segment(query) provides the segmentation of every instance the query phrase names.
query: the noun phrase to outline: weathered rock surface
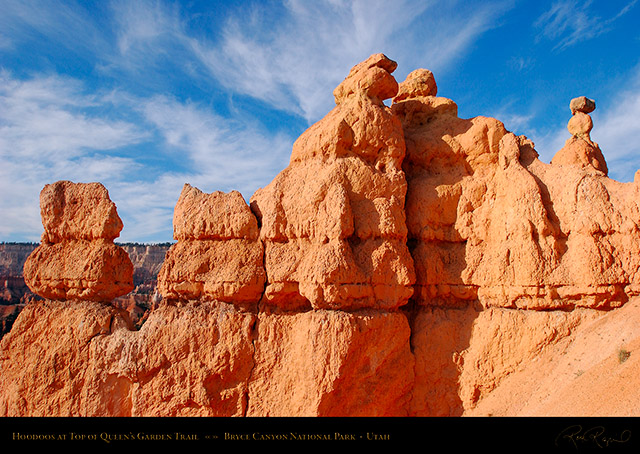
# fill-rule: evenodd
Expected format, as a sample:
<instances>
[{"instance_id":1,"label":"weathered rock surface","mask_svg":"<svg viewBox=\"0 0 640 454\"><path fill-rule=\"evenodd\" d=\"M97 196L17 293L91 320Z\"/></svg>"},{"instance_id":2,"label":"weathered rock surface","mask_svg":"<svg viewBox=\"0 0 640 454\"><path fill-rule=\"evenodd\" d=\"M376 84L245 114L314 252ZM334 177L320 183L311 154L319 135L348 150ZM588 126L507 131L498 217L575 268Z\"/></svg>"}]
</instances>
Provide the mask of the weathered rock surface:
<instances>
[{"instance_id":1,"label":"weathered rock surface","mask_svg":"<svg viewBox=\"0 0 640 454\"><path fill-rule=\"evenodd\" d=\"M541 163L531 141L508 132L498 120L482 117L459 119L455 102L435 95L435 82L415 71L401 85L392 108L402 121L408 153L403 165L408 183L406 210L409 244L416 268L415 307L408 313L412 322L412 349L416 358L416 378L411 410L416 415L468 415L510 375L532 363L541 352L561 341L572 342L578 327L606 314L599 309L617 308L638 294L639 253L637 186L632 183L620 183L607 178L606 164L597 145L588 137L593 125L588 114L596 105L583 100L572 102L573 118L568 128L572 136L550 164Z\"/></svg>"},{"instance_id":2,"label":"weathered rock surface","mask_svg":"<svg viewBox=\"0 0 640 454\"><path fill-rule=\"evenodd\" d=\"M259 301L263 293L265 277L263 262L263 246L258 238L259 234L257 220L239 192L206 194L198 189L186 184L177 203L174 213L174 238L179 241L169 249L158 277L158 288L164 298L176 300L193 300L202 299L251 304Z\"/></svg>"},{"instance_id":3,"label":"weathered rock surface","mask_svg":"<svg viewBox=\"0 0 640 454\"><path fill-rule=\"evenodd\" d=\"M404 213L406 182L401 166L406 151L401 123L382 102L396 94L398 86L391 73L397 64L381 54L376 54L353 68L348 76L334 91L336 106L325 118L312 126L294 143L290 165L266 187L257 191L251 198L251 206L261 222L260 236L265 245L265 265L267 277L266 303L286 309L305 307L351 310L361 308L394 309L406 303L413 293L414 271L412 259L406 246L406 227Z\"/></svg>"},{"instance_id":4,"label":"weathered rock surface","mask_svg":"<svg viewBox=\"0 0 640 454\"><path fill-rule=\"evenodd\" d=\"M93 183L79 184L66 181L62 181L52 184L46 185L40 195L41 216L44 229L42 243L59 243L65 240L95 240L100 239L113 240L118 237L123 227L122 221L118 215L115 204L110 200L107 189L101 183Z\"/></svg>"},{"instance_id":5,"label":"weathered rock surface","mask_svg":"<svg viewBox=\"0 0 640 454\"><path fill-rule=\"evenodd\" d=\"M394 111L402 119L407 145L407 157L403 163L408 182L406 210L409 242L416 267L416 301L425 304L459 305L462 301L478 299L485 306L517 307L543 309L579 306L617 306L637 294L639 258L636 252L639 244L637 186L631 183L623 184L607 178L604 172L593 172L594 168L570 164L545 164L540 161L532 143L507 131L499 121L483 117L459 119L453 101L433 96L412 95L405 88L403 98L393 104ZM416 86L416 81L408 80L408 86ZM587 145L585 138L573 138Z\"/></svg>"},{"instance_id":6,"label":"weathered rock surface","mask_svg":"<svg viewBox=\"0 0 640 454\"><path fill-rule=\"evenodd\" d=\"M157 276L162 264L169 244L137 244L129 243L118 245L126 251L133 264L133 281L134 289L128 294L118 297L111 301L112 305L126 310L136 325L143 323L149 311L159 303L161 296L157 290ZM10 330L13 322L27 302L32 299L39 299L26 284L23 275L24 264L27 258L39 245L34 243L5 243L0 245L0 284L2 288L0 295L0 320L2 328L0 332L0 338Z\"/></svg>"},{"instance_id":7,"label":"weathered rock surface","mask_svg":"<svg viewBox=\"0 0 640 454\"><path fill-rule=\"evenodd\" d=\"M43 244L32 253L25 264L25 277L27 284L35 293L44 298L63 300L78 298L99 301L108 301L127 293L133 289L132 278L133 268L125 251L108 240L87 241L83 240L68 240L61 243Z\"/></svg>"},{"instance_id":8,"label":"weathered rock surface","mask_svg":"<svg viewBox=\"0 0 640 454\"><path fill-rule=\"evenodd\" d=\"M635 390L640 364L638 352L640 345L637 326L640 321L640 299L634 298L622 307L610 312L579 310L581 315L550 313L546 317L574 319L564 330L558 330L557 322L548 327L535 327L529 323L529 329L534 328L541 334L546 330L553 338L547 343L540 337L535 345L530 343L533 338L528 338L528 359L514 363L502 380L493 382L497 386L474 406L469 408L464 414L471 416L549 416L568 417L611 416L630 417L637 416L640 397ZM521 344L514 338L512 345ZM523 348L521 354L513 356L522 358ZM542 313L536 317L545 317Z\"/></svg>"},{"instance_id":9,"label":"weathered rock surface","mask_svg":"<svg viewBox=\"0 0 640 454\"><path fill-rule=\"evenodd\" d=\"M140 244L131 243L119 245L127 252L133 265L133 279L134 289L129 293L114 299L111 303L113 306L127 311L134 326L139 327L144 323L151 311L158 307L162 299L157 287L157 277L165 258L166 253L170 246L168 243L158 244Z\"/></svg>"},{"instance_id":10,"label":"weathered rock surface","mask_svg":"<svg viewBox=\"0 0 640 454\"><path fill-rule=\"evenodd\" d=\"M25 276L41 276L40 292L50 300L29 302L0 344L0 415L150 416L368 416L555 415L637 415L637 399L612 396L614 387L636 388L640 278L640 185L611 180L600 148L591 140L593 101L583 97L571 101L570 139L549 164L540 161L532 141L509 132L501 122L489 117L459 118L456 102L438 95L433 73L419 68L398 85L392 74L397 64L380 53L355 66L334 92L336 107L295 141L289 166L251 197L249 206L237 192L207 194L186 184L174 212L174 239L158 276L158 287L163 297L137 328L128 311L96 301L129 265L116 259L104 260L120 227L100 188L46 189L43 244L25 264ZM75 257L76 261L94 256L81 277L70 261L53 266L53 256Z\"/></svg>"},{"instance_id":11,"label":"weathered rock surface","mask_svg":"<svg viewBox=\"0 0 640 454\"><path fill-rule=\"evenodd\" d=\"M152 244L126 243L118 244L126 251L130 258L134 267L133 276L133 281L135 286L146 285L155 288L158 275L164 261L166 253L170 247L170 243Z\"/></svg>"},{"instance_id":12,"label":"weathered rock surface","mask_svg":"<svg viewBox=\"0 0 640 454\"><path fill-rule=\"evenodd\" d=\"M573 98L570 103L570 109L573 116L577 112L581 112L585 114L588 114L594 111L596 107L595 101L584 96Z\"/></svg>"},{"instance_id":13,"label":"weathered rock surface","mask_svg":"<svg viewBox=\"0 0 640 454\"><path fill-rule=\"evenodd\" d=\"M409 346L410 328L404 314L374 311L353 313L331 310L313 310L308 312L280 314L260 314L256 327L257 337L255 344L255 367L248 385L248 416L406 416L413 383L414 359Z\"/></svg>"},{"instance_id":14,"label":"weathered rock surface","mask_svg":"<svg viewBox=\"0 0 640 454\"><path fill-rule=\"evenodd\" d=\"M1 415L71 416L241 416L244 411L247 378L252 367L253 346L251 340L254 315L240 312L223 303L206 303L181 307L164 305L153 312L139 331L132 331L123 312L104 304L85 301L47 301L27 306L9 334L2 339L3 353L1 360L0 388L2 392ZM56 339L51 345L41 343L40 339ZM17 376L23 376L23 380L13 380Z\"/></svg>"},{"instance_id":15,"label":"weathered rock surface","mask_svg":"<svg viewBox=\"0 0 640 454\"><path fill-rule=\"evenodd\" d=\"M108 302L133 290L133 266L126 252L112 242L124 227L105 187L98 183L74 183L67 181L60 181L45 186L40 195L41 212L44 231L41 244L27 259L24 266L24 280L33 292L44 298L64 300L78 298L88 300Z\"/></svg>"},{"instance_id":16,"label":"weathered rock surface","mask_svg":"<svg viewBox=\"0 0 640 454\"><path fill-rule=\"evenodd\" d=\"M3 355L0 359L1 415L68 416L274 416L406 415L406 406L413 381L413 359L408 344L409 328L406 318L400 314L351 314L339 311L314 311L297 314L273 316L261 315L256 327L256 314L239 310L234 305L218 302L174 306L166 304L152 312L140 330L133 331L124 312L100 303L77 301L47 301L27 305L12 330L2 341ZM39 339L56 339L55 345L42 344Z\"/></svg>"}]
</instances>

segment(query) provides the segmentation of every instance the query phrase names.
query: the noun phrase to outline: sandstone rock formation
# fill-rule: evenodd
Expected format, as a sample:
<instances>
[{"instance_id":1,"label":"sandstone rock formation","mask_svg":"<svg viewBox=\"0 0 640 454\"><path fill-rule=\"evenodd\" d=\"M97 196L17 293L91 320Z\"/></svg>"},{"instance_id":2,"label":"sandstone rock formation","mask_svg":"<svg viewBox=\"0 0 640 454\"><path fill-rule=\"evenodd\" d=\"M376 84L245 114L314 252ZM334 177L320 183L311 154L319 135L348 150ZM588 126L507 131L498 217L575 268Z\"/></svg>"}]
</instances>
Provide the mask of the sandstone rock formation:
<instances>
[{"instance_id":1,"label":"sandstone rock formation","mask_svg":"<svg viewBox=\"0 0 640 454\"><path fill-rule=\"evenodd\" d=\"M28 303L0 345L0 415L147 416L400 416L637 414L637 399L609 399L597 384L635 383L637 335L634 325L640 315L640 212L638 183L621 183L608 178L605 158L590 137L594 102L584 97L571 101L570 139L549 164L541 162L531 140L510 133L500 121L489 117L459 118L456 102L439 95L434 75L424 68L412 72L399 85L392 75L397 64L380 53L355 66L334 92L336 107L295 141L289 165L246 203L238 192L207 194L186 184L174 211L174 239L157 279L163 298L137 330L124 310L103 302L114 298L116 277L131 271L127 261L96 259L94 267L80 270L64 258L89 257L83 251L106 250L122 227L102 188L60 182L43 190L43 244L28 258L24 275L45 301ZM582 390L606 396L597 405Z\"/></svg>"},{"instance_id":2,"label":"sandstone rock formation","mask_svg":"<svg viewBox=\"0 0 640 454\"><path fill-rule=\"evenodd\" d=\"M404 163L408 184L406 211L410 245L416 267L416 301L430 304L457 305L460 301L478 299L484 306L525 307L543 309L579 306L616 306L637 294L637 272L640 262L635 252L640 239L637 223L636 185L614 182L590 166L552 161L552 165L541 163L531 142L523 136L517 137L496 120L483 117L460 119L453 101L433 95L423 96L418 88L413 96L403 85L418 86L411 76L400 85L404 96L393 104L394 112L402 119L407 145L407 157ZM587 138L573 138L587 144Z\"/></svg>"},{"instance_id":3,"label":"sandstone rock formation","mask_svg":"<svg viewBox=\"0 0 640 454\"><path fill-rule=\"evenodd\" d=\"M127 293L133 289L132 275L133 266L126 252L113 243L123 227L122 222L117 214L115 204L110 200L106 188L98 183L73 183L66 180L45 186L40 195L41 212L44 231L41 244L27 259L24 266L24 275L27 285L37 294L45 298L62 300L76 298L107 302Z\"/></svg>"},{"instance_id":4,"label":"sandstone rock formation","mask_svg":"<svg viewBox=\"0 0 640 454\"><path fill-rule=\"evenodd\" d=\"M618 307L638 295L639 244L637 186L607 179L604 158L589 161L561 158L576 150L576 146L587 147L592 158L600 151L590 140L587 122L569 128L573 136L549 165L540 161L531 141L508 132L498 120L482 117L459 119L455 102L437 96L431 76L415 71L402 83L392 108L402 121L408 153L403 165L408 183L406 210L409 244L416 268L415 305L412 311L412 345L417 364L412 413L420 415L455 415L471 410L521 364L533 360L542 348L573 332L579 324L603 312L571 310L580 307L603 309ZM576 117L593 108L594 104L572 102ZM549 321L549 313L539 311L557 310Z\"/></svg>"},{"instance_id":5,"label":"sandstone rock formation","mask_svg":"<svg viewBox=\"0 0 640 454\"><path fill-rule=\"evenodd\" d=\"M337 310L312 310L304 312L279 314L260 313L256 327L257 335L254 360L255 366L248 384L248 403L247 416L407 416L411 392L414 383L413 370L415 361L409 349L410 329L405 316L397 312L369 310L355 313Z\"/></svg>"},{"instance_id":6,"label":"sandstone rock formation","mask_svg":"<svg viewBox=\"0 0 640 454\"><path fill-rule=\"evenodd\" d=\"M134 267L133 276L133 282L136 287L141 286L148 290L153 290L156 286L157 277L165 259L166 254L171 244L169 243L143 244L139 243L118 243L126 251L130 258Z\"/></svg>"},{"instance_id":7,"label":"sandstone rock formation","mask_svg":"<svg viewBox=\"0 0 640 454\"><path fill-rule=\"evenodd\" d=\"M406 151L400 122L382 102L397 93L398 85L391 73L397 64L381 54L376 54L353 68L348 76L334 91L336 106L327 116L303 133L293 146L290 165L266 187L257 191L251 198L251 206L261 222L260 236L265 245L265 265L268 281L265 295L267 303L286 309L305 307L350 310L360 308L394 309L406 303L413 293L414 273L413 263L406 246L406 227L404 213L406 182L401 166Z\"/></svg>"},{"instance_id":8,"label":"sandstone rock formation","mask_svg":"<svg viewBox=\"0 0 640 454\"><path fill-rule=\"evenodd\" d=\"M239 192L206 194L186 183L177 204L174 213L174 237L178 242L169 249L158 277L159 289L164 298L190 300L204 299L240 303L256 303L260 300L264 287L265 276L263 264L263 245L258 239L259 234L257 220Z\"/></svg>"},{"instance_id":9,"label":"sandstone rock formation","mask_svg":"<svg viewBox=\"0 0 640 454\"><path fill-rule=\"evenodd\" d=\"M133 281L134 289L127 294L113 299L111 304L127 311L134 325L139 325L144 322L149 311L160 303L161 296L157 289L157 276L163 262L169 244L150 244L120 243L119 246L126 251L133 264ZM39 299L26 284L23 275L23 267L28 256L39 246L35 243L5 243L0 245L0 288L4 289L0 293L0 338L9 331L14 321L20 312L30 299Z\"/></svg>"},{"instance_id":10,"label":"sandstone rock formation","mask_svg":"<svg viewBox=\"0 0 640 454\"><path fill-rule=\"evenodd\" d=\"M591 118L588 114L595 110L595 102L583 96L571 100L570 107L572 117L569 121L567 128L572 137L567 140L564 147L553 157L552 163L559 165L576 165L598 174L608 175L608 169L603 155L597 143L593 142L590 137L590 133L593 127L593 123Z\"/></svg>"}]
</instances>

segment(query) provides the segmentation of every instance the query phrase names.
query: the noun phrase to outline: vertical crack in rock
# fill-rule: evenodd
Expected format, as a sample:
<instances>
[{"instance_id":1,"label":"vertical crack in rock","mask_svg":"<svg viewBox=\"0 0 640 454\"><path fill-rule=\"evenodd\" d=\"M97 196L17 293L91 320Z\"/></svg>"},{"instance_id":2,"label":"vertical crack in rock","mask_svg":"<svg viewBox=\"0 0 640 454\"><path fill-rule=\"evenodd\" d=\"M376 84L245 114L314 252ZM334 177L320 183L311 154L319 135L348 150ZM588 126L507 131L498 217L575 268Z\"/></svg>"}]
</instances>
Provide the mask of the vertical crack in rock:
<instances>
[{"instance_id":1,"label":"vertical crack in rock","mask_svg":"<svg viewBox=\"0 0 640 454\"><path fill-rule=\"evenodd\" d=\"M258 339L259 327L259 322L261 310L261 303L264 297L268 283L268 276L265 270L265 276L263 289L257 304L256 305L256 316L250 328L251 334L251 341L252 353L251 355L252 365L250 369L245 383L244 394L244 408L242 416L246 417L250 406L250 399L249 386L254 376L254 372L256 368L256 343ZM263 250L262 260L263 268L265 261L265 249L261 239L259 239L262 245L262 252ZM256 217L258 228L259 230L261 227L260 218L252 211L253 215Z\"/></svg>"},{"instance_id":2,"label":"vertical crack in rock","mask_svg":"<svg viewBox=\"0 0 640 454\"><path fill-rule=\"evenodd\" d=\"M261 314L261 304L264 298L269 279L269 277L264 267L266 253L264 245L259 233L262 226L261 219L258 213L254 212L254 207L250 205L249 207L253 217L255 218L258 231L258 240L262 247L262 256L261 260L264 276L263 285L262 290L255 306L256 317L250 327L251 346L252 350L251 358L252 364L245 382L243 397L243 412L242 416L246 417L250 406L250 400L249 385L253 378L256 365L256 343L258 339L260 312Z\"/></svg>"},{"instance_id":3,"label":"vertical crack in rock","mask_svg":"<svg viewBox=\"0 0 640 454\"><path fill-rule=\"evenodd\" d=\"M406 228L404 210L406 183L402 167L405 150L404 138L400 122L382 102L397 93L397 83L391 74L397 65L382 54L376 54L353 68L348 76L334 91L336 107L299 137L293 146L290 164L267 186L258 190L251 198L251 206L261 219L260 235L265 245L265 267L269 279L265 295L266 303L286 310L299 309L309 304L315 309L354 310L364 308L379 308L394 310L407 302L413 291L414 276L413 262L406 246Z\"/></svg>"},{"instance_id":4,"label":"vertical crack in rock","mask_svg":"<svg viewBox=\"0 0 640 454\"><path fill-rule=\"evenodd\" d=\"M413 359L409 347L409 329L405 316L396 310L407 302L412 293L415 276L412 259L407 248L404 206L406 183L402 169L405 147L401 125L383 101L397 94L397 83L391 74L397 64L380 53L354 67L334 92L336 107L301 135L294 144L289 166L251 197L250 204L260 223L260 236L264 244L267 281L258 321L256 364L250 386L249 416L271 415L318 416L355 415L404 415L413 379Z\"/></svg>"}]
</instances>

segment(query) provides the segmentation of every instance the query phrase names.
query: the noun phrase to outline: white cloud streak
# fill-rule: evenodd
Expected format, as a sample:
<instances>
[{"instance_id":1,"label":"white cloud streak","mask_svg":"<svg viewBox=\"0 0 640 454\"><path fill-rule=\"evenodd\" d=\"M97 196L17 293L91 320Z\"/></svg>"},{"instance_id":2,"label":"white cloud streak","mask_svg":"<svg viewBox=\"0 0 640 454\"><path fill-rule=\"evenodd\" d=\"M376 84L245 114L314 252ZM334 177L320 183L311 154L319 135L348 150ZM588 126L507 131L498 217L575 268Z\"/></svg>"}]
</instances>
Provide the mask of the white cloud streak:
<instances>
[{"instance_id":1,"label":"white cloud streak","mask_svg":"<svg viewBox=\"0 0 640 454\"><path fill-rule=\"evenodd\" d=\"M633 181L634 174L640 167L640 143L636 139L640 134L640 82L640 66L637 66L633 77L619 93L607 105L607 110L600 112L596 110L592 115L594 122L594 128L591 134L592 138L598 143L603 152L608 164L611 177L624 181Z\"/></svg>"},{"instance_id":2,"label":"white cloud streak","mask_svg":"<svg viewBox=\"0 0 640 454\"><path fill-rule=\"evenodd\" d=\"M61 179L100 181L133 170L136 165L131 159L109 155L106 151L140 142L146 134L128 122L88 116L82 109L94 106L97 100L81 92L77 81L51 76L22 81L11 78L7 72L0 73L0 158L2 177L0 181L0 211L5 214L0 223L0 236L7 237L23 234L32 239L40 235L38 197L43 184Z\"/></svg>"},{"instance_id":3,"label":"white cloud streak","mask_svg":"<svg viewBox=\"0 0 640 454\"><path fill-rule=\"evenodd\" d=\"M262 183L269 182L276 173L288 164L293 139L281 133L266 130L248 118L242 119L230 119L221 117L207 109L190 102L182 103L166 96L156 96L145 103L142 109L145 117L163 137L165 145L170 153L179 153L183 159L189 161L194 172L189 176L196 180L203 190L239 190L248 199Z\"/></svg>"},{"instance_id":4,"label":"white cloud streak","mask_svg":"<svg viewBox=\"0 0 640 454\"><path fill-rule=\"evenodd\" d=\"M166 76L217 88L218 81L230 93L263 101L266 107L297 115L308 122L317 121L333 107L332 91L354 64L377 52L385 52L400 63L398 78L423 64L435 71L445 69L463 55L478 36L493 26L495 20L510 7L505 3L492 3L463 10L460 3L421 2L408 0L393 3L380 1L287 1L282 4L282 16L269 17L257 2L251 10L231 14L217 34L205 39L176 6L163 1L113 2L103 10L113 15L96 22L79 3L22 2L7 0L0 21L3 30L0 43L5 49L43 37L86 58L110 85L107 91L95 89L71 77L36 74L26 80L0 71L0 212L0 239L18 237L37 240L41 234L38 194L44 184L61 179L102 182L107 187L125 224L121 241L169 241L173 209L183 185L186 181L206 191L238 189L248 199L258 187L266 185L288 164L293 138L277 130L269 130L246 112L233 111L223 116L214 106L154 93L155 83ZM127 75L147 90L138 92L119 75Z\"/></svg>"},{"instance_id":5,"label":"white cloud streak","mask_svg":"<svg viewBox=\"0 0 640 454\"><path fill-rule=\"evenodd\" d=\"M229 16L214 38L205 38L189 29L188 22L179 12L162 3L147 1L133 4L120 2L114 4L115 21L120 25L118 41L124 64L145 68L153 67L162 58L172 58L186 71L203 78L212 76L232 93L252 97L274 108L301 116L309 122L317 121L333 107L332 91L343 79L354 64L377 52L383 52L403 65L405 75L419 65L427 64L434 71L443 70L462 56L478 36L494 26L497 19L512 7L508 2L492 2L465 9L462 2L448 2L401 0L394 2L375 0L332 1L328 0L314 1L289 0L275 6L281 8L276 19L270 11L275 5L256 2L249 7Z\"/></svg>"},{"instance_id":6,"label":"white cloud streak","mask_svg":"<svg viewBox=\"0 0 640 454\"><path fill-rule=\"evenodd\" d=\"M0 76L0 102L2 106L0 113L0 156L9 157L8 153L34 159L63 160L83 155L85 149L109 150L139 141L143 134L132 124L122 121L110 121L100 118L93 118L77 111L81 108L88 108L94 105L95 100L78 92L77 81L54 77L39 78L28 81L11 80L6 74Z\"/></svg>"},{"instance_id":7,"label":"white cloud streak","mask_svg":"<svg viewBox=\"0 0 640 454\"><path fill-rule=\"evenodd\" d=\"M534 22L534 26L541 29L541 36L551 40L558 40L553 50L563 50L574 45L579 42L589 40L609 31L612 24L621 17L629 12L636 4L637 0L630 1L612 17L605 19L595 15L589 10L593 0L584 1L572 0L561 0L553 3L551 8L544 13Z\"/></svg>"},{"instance_id":8,"label":"white cloud streak","mask_svg":"<svg viewBox=\"0 0 640 454\"><path fill-rule=\"evenodd\" d=\"M285 110L301 115L310 122L320 119L333 105L332 91L344 78L353 64L363 60L373 53L383 52L403 65L405 74L416 68L413 64L427 64L434 72L443 69L462 54L479 34L491 27L492 20L506 10L505 6L487 5L476 8L467 14L452 14L459 5L444 7L436 2L413 2L359 1L350 2L311 2L287 1L284 19L276 24L257 19L259 11L247 21L239 17L231 18L224 29L221 41L216 45L196 41L192 41L194 51L215 77L231 90L254 97ZM422 16L422 28L413 27L414 21Z\"/></svg>"},{"instance_id":9,"label":"white cloud streak","mask_svg":"<svg viewBox=\"0 0 640 454\"><path fill-rule=\"evenodd\" d=\"M151 181L117 181L112 183L112 193L122 201L119 208L128 221L128 227L122 234L122 241L153 237L172 239L171 229L173 209L184 184L188 183L206 192L239 190L247 201L256 190L267 183L288 164L292 139L282 134L272 134L249 120L243 121L223 118L204 108L193 103L183 103L167 96L157 96L140 103L140 109L146 121L162 138L158 146L162 148L161 152L182 162L186 170L178 171L167 170Z\"/></svg>"},{"instance_id":10,"label":"white cloud streak","mask_svg":"<svg viewBox=\"0 0 640 454\"><path fill-rule=\"evenodd\" d=\"M107 187L125 223L122 239L127 241L171 239L171 220L174 206L184 183L188 182L206 191L238 189L248 199L257 188L267 182L288 163L292 139L282 134L268 132L248 119L244 121L225 119L193 103L182 103L165 95L146 99L108 94L86 94L78 80L51 76L18 81L5 72L0 76L0 192L3 196L0 200L0 238L11 238L20 234L36 242L41 233L38 200L40 191L45 184L62 179L79 182L100 181ZM104 107L116 99L129 117L136 114L140 116L137 123L90 114L93 109ZM140 145L153 149L158 158L181 162L181 171L149 164L150 152L138 156L126 148Z\"/></svg>"},{"instance_id":11,"label":"white cloud streak","mask_svg":"<svg viewBox=\"0 0 640 454\"><path fill-rule=\"evenodd\" d=\"M9 37L11 45L16 45L21 42L33 40L39 40L45 43L61 48L65 48L85 57L106 52L108 48L109 37L105 36L105 32L98 24L95 17L93 17L85 10L83 2L52 0L3 0L1 5L0 24L1 33L6 33Z\"/></svg>"}]
</instances>

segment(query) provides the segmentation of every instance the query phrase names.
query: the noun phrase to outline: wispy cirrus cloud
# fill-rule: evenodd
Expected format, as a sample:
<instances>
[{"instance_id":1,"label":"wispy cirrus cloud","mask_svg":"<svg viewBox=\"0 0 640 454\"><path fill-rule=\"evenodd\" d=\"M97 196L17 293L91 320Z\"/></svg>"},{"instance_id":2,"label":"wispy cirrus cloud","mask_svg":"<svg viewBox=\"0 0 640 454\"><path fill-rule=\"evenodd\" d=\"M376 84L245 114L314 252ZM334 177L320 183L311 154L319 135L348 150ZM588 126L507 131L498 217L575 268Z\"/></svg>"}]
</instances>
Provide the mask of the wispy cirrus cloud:
<instances>
[{"instance_id":1,"label":"wispy cirrus cloud","mask_svg":"<svg viewBox=\"0 0 640 454\"><path fill-rule=\"evenodd\" d=\"M172 222L173 210L184 184L188 183L206 192L239 190L247 201L258 188L267 184L276 173L287 166L291 149L292 138L284 134L270 132L250 118L236 119L226 119L212 112L204 106L189 101L183 102L167 95L160 95L147 99L139 99L130 106L139 112L148 128L158 137L153 144L156 155L170 163L152 179L122 179L111 182L110 190L120 201L119 209L127 227L122 233L121 239L126 242L145 238L172 238Z\"/></svg>"},{"instance_id":2,"label":"wispy cirrus cloud","mask_svg":"<svg viewBox=\"0 0 640 454\"><path fill-rule=\"evenodd\" d=\"M445 4L441 2L331 1L307 2L294 0L284 3L280 21L274 21L262 13L259 5L249 16L230 16L217 42L191 40L194 53L216 78L229 89L255 98L301 116L311 123L331 109L333 104L332 91L348 73L353 64L363 60L373 53L382 52L404 65L404 69L399 71L400 77L421 65L428 64L433 71L441 70L464 54L477 37L492 27L496 19L511 7L508 3L488 3L469 10L460 9L456 1Z\"/></svg>"},{"instance_id":3,"label":"wispy cirrus cloud","mask_svg":"<svg viewBox=\"0 0 640 454\"><path fill-rule=\"evenodd\" d=\"M342 80L354 64L377 52L383 52L402 63L399 77L426 63L433 70L442 70L461 57L481 34L495 26L496 20L513 6L510 2L496 1L464 9L461 2L448 2L400 0L396 2L369 0L340 1L326 0L312 2L291 0L267 4L253 2L243 9L227 9L224 21L208 34L192 26L183 11L161 2L113 2L114 23L118 25L117 33L119 54L113 61L113 67L149 70L165 60L172 59L177 71L204 83L212 77L232 94L247 96L263 102L269 107L300 116L308 122L316 121L333 107L332 91Z\"/></svg>"},{"instance_id":4,"label":"wispy cirrus cloud","mask_svg":"<svg viewBox=\"0 0 640 454\"><path fill-rule=\"evenodd\" d=\"M107 25L101 22L102 14L87 11L85 2L53 0L2 0L0 19L0 43L2 42L1 35L6 34L5 42L17 46L23 43L38 42L43 48L50 47L56 53L61 53L63 49L83 58L89 58L108 51L110 39Z\"/></svg>"},{"instance_id":5,"label":"wispy cirrus cloud","mask_svg":"<svg viewBox=\"0 0 640 454\"><path fill-rule=\"evenodd\" d=\"M113 150L142 141L147 134L131 123L91 115L86 112L102 102L96 97L82 92L81 87L75 80L53 76L47 76L24 80L15 79L5 71L0 74L0 157L1 165L0 193L7 196L0 198L0 209L4 214L0 226L0 235L6 238L19 234L34 238L40 235L38 197L39 191L45 183L61 179L78 179L96 181L108 179L114 175L127 173L134 169L136 163L131 158L108 153Z\"/></svg>"},{"instance_id":6,"label":"wispy cirrus cloud","mask_svg":"<svg viewBox=\"0 0 640 454\"><path fill-rule=\"evenodd\" d=\"M258 187L269 182L276 173L288 164L293 138L281 132L268 130L250 117L240 118L224 118L203 106L188 101L182 102L164 95L159 95L144 102L142 108L144 117L162 137L163 147L167 153L176 155L192 169L188 175L204 190L239 190L248 199Z\"/></svg>"},{"instance_id":7,"label":"wispy cirrus cloud","mask_svg":"<svg viewBox=\"0 0 640 454\"><path fill-rule=\"evenodd\" d=\"M553 50L563 50L579 42L589 40L609 31L611 26L614 22L634 8L638 0L633 0L627 3L611 17L603 18L597 15L590 10L593 1L561 0L554 2L551 7L534 22L534 27L541 29L541 37L551 40L558 40Z\"/></svg>"},{"instance_id":8,"label":"wispy cirrus cloud","mask_svg":"<svg viewBox=\"0 0 640 454\"><path fill-rule=\"evenodd\" d=\"M82 182L100 181L107 187L125 223L121 238L126 241L163 239L171 239L171 220L175 203L184 183L188 182L206 191L238 189L248 199L254 191L287 165L292 139L284 134L270 132L250 118L238 120L226 119L193 102L182 102L164 95L146 98L108 92L90 91L78 80L59 76L41 76L26 80L15 79L5 71L0 77L0 191L5 196L0 199L0 237L7 239L20 235L36 241L41 233L38 199L39 192L45 184L59 180ZM114 102L118 104L118 114L111 113Z\"/></svg>"},{"instance_id":9,"label":"wispy cirrus cloud","mask_svg":"<svg viewBox=\"0 0 640 454\"><path fill-rule=\"evenodd\" d=\"M332 107L331 91L346 75L353 64L364 59L371 53L383 51L396 58L387 40L403 26L408 27L415 15L421 14L431 6L429 1L408 9L396 4L393 9L379 2L368 2L369 9L359 2L309 2L291 1L284 4L281 13L284 20L274 21L263 13L264 6L258 5L248 17L230 16L218 42L192 41L194 52L207 68L223 85L237 93L248 95L282 109L302 116L310 121L317 120Z\"/></svg>"},{"instance_id":10,"label":"wispy cirrus cloud","mask_svg":"<svg viewBox=\"0 0 640 454\"><path fill-rule=\"evenodd\" d=\"M640 136L640 92L640 64L636 69L633 76L607 105L607 110L603 112L596 110L592 115L594 122L594 128L591 134L592 138L598 143L603 152L609 168L611 177L623 181L633 181L635 172L640 168L640 142L634 139Z\"/></svg>"},{"instance_id":11,"label":"wispy cirrus cloud","mask_svg":"<svg viewBox=\"0 0 640 454\"><path fill-rule=\"evenodd\" d=\"M125 1L115 1L110 4L111 9L115 12L115 26L118 48L121 54L125 54L135 51L136 47L142 45L144 51L155 50L148 47L179 32L179 18L176 14L178 10L173 9L167 4L155 1L139 1L135 2Z\"/></svg>"},{"instance_id":12,"label":"wispy cirrus cloud","mask_svg":"<svg viewBox=\"0 0 640 454\"><path fill-rule=\"evenodd\" d=\"M123 120L113 120L87 115L87 111L103 102L94 95L88 95L81 92L81 87L77 80L55 76L40 77L26 81L13 79L5 72L0 75L0 102L2 106L0 113L0 154L5 158L17 157L55 160L68 160L85 154L87 149L107 151L140 141L145 134L136 126Z\"/></svg>"}]
</instances>

